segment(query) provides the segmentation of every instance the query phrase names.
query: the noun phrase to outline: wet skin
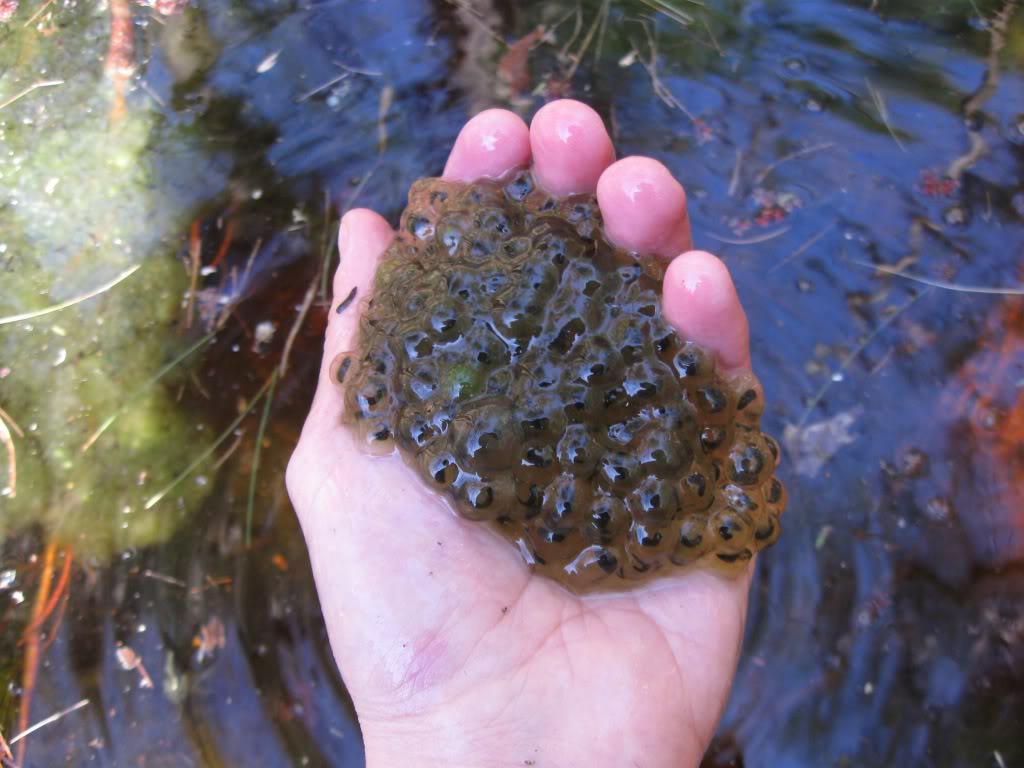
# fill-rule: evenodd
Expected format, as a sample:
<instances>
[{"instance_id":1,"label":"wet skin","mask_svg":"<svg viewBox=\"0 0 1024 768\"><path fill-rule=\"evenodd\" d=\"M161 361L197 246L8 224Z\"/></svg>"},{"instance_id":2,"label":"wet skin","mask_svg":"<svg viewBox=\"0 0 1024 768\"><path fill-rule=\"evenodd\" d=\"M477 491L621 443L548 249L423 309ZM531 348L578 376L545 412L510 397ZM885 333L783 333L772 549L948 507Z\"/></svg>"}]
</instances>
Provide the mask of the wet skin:
<instances>
[{"instance_id":1,"label":"wet skin","mask_svg":"<svg viewBox=\"0 0 1024 768\"><path fill-rule=\"evenodd\" d=\"M369 766L477 766L535 764L559 766L696 766L724 706L740 648L751 568L734 579L695 569L658 581L639 591L576 596L550 580L531 575L517 553L489 530L456 517L403 462L368 456L342 422L343 392L331 381L331 361L356 345L358 302L342 313L331 312L318 391L288 472L288 487L304 530L334 653L359 715ZM577 102L559 101L540 109L529 128L514 114L494 109L474 117L461 132L445 169L445 178L467 182L531 165L540 184L551 193L596 192L609 236L617 247L659 255L669 262L663 288L663 313L681 335L714 352L721 370L735 376L749 371L748 324L725 265L708 253L693 250L684 190L662 165L644 157L615 161L611 142L597 113ZM333 285L336 306L356 289L361 296L370 294L376 266L394 236L386 220L368 210L353 210L342 220L340 236L341 263Z\"/></svg>"}]
</instances>

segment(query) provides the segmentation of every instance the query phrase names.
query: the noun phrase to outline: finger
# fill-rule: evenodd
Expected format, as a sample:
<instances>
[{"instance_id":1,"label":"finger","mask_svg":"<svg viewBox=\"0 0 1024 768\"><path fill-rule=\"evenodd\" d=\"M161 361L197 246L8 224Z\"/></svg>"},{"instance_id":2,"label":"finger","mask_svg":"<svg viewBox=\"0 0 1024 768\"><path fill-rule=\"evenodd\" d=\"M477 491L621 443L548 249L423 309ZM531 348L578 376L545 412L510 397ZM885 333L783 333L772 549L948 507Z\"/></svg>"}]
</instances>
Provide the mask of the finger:
<instances>
[{"instance_id":1,"label":"finger","mask_svg":"<svg viewBox=\"0 0 1024 768\"><path fill-rule=\"evenodd\" d=\"M530 127L530 142L532 149L535 176L542 187L552 194L560 196L578 192L595 192L600 175L614 160L614 149L600 116L587 105L571 100L559 100L546 105L535 115Z\"/></svg>"},{"instance_id":2,"label":"finger","mask_svg":"<svg viewBox=\"0 0 1024 768\"><path fill-rule=\"evenodd\" d=\"M615 245L626 250L670 259L692 249L692 238L685 191L664 165L657 161L646 157L628 157L613 164L604 171L597 184L597 195L608 236Z\"/></svg>"},{"instance_id":3,"label":"finger","mask_svg":"<svg viewBox=\"0 0 1024 768\"><path fill-rule=\"evenodd\" d=\"M443 177L449 180L469 183L481 178L499 178L512 169L529 167L531 156L529 129L519 116L506 110L492 109L480 113L466 123L455 142L444 171Z\"/></svg>"},{"instance_id":4,"label":"finger","mask_svg":"<svg viewBox=\"0 0 1024 768\"><path fill-rule=\"evenodd\" d=\"M339 231L339 247L340 261L333 282L334 294L329 315L319 383L312 410L320 414L326 409L339 414L343 400L340 389L331 378L332 363L343 353L351 351L357 346L358 322L364 300L370 295L377 267L395 235L387 221L369 209L353 209L342 218Z\"/></svg>"},{"instance_id":5,"label":"finger","mask_svg":"<svg viewBox=\"0 0 1024 768\"><path fill-rule=\"evenodd\" d=\"M703 251L690 251L675 258L666 271L663 288L663 310L666 318L685 339L693 341L715 353L721 371L729 376L750 371L749 336L748 322L727 267L716 257Z\"/></svg>"}]
</instances>

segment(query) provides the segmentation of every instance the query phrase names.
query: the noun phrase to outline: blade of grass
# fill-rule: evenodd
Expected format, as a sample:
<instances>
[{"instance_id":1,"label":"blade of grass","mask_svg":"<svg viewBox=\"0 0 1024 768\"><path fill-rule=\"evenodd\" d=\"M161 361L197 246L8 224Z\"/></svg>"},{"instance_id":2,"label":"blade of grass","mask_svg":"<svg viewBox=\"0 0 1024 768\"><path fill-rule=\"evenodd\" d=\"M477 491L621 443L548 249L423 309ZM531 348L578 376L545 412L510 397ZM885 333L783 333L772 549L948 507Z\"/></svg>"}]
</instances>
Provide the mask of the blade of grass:
<instances>
[{"instance_id":1,"label":"blade of grass","mask_svg":"<svg viewBox=\"0 0 1024 768\"><path fill-rule=\"evenodd\" d=\"M98 439L135 400L141 396L173 369L187 358L210 342L215 335L216 331L211 331L177 356L128 396L119 408L105 420L100 426L87 440L80 449L81 453L86 453Z\"/></svg>"},{"instance_id":2,"label":"blade of grass","mask_svg":"<svg viewBox=\"0 0 1024 768\"><path fill-rule=\"evenodd\" d=\"M967 285L932 279L912 274L881 264L874 264L850 258L850 262L862 267L875 270L935 288L957 292L991 295L1016 296L1024 296L1024 288L1016 287L996 287Z\"/></svg>"},{"instance_id":3,"label":"blade of grass","mask_svg":"<svg viewBox=\"0 0 1024 768\"><path fill-rule=\"evenodd\" d=\"M142 264L137 264L123 271L113 279L102 285L85 293L54 305L41 309L5 317L0 317L0 325L15 323L35 318L63 310L97 296L109 290L132 275L141 268Z\"/></svg>"},{"instance_id":4,"label":"blade of grass","mask_svg":"<svg viewBox=\"0 0 1024 768\"><path fill-rule=\"evenodd\" d=\"M181 482L194 472L202 463L210 457L252 411L265 394L276 379L276 376L271 376L261 387L248 405L230 425L217 437L215 441L197 456L190 465L177 476L166 486L151 497L144 505L144 509L149 510L158 503Z\"/></svg>"},{"instance_id":5,"label":"blade of grass","mask_svg":"<svg viewBox=\"0 0 1024 768\"><path fill-rule=\"evenodd\" d=\"M268 423L276 385L280 375L280 368L274 372L265 402L255 441L250 480L246 515L245 532L245 545L248 549L251 545L251 534L258 474L263 440Z\"/></svg>"}]
</instances>

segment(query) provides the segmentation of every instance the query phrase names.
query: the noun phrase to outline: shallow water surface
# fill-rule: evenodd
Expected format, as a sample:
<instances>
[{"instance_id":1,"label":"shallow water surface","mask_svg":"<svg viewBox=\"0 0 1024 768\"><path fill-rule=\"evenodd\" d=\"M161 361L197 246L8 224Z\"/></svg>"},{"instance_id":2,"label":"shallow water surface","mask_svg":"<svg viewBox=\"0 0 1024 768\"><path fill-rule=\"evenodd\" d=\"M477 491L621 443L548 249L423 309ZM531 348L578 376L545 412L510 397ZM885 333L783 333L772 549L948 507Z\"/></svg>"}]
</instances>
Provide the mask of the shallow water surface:
<instances>
[{"instance_id":1,"label":"shallow water surface","mask_svg":"<svg viewBox=\"0 0 1024 768\"><path fill-rule=\"evenodd\" d=\"M717 766L1012 766L1024 763L1024 264L1024 16L1014 0L763 0L531 2L394 0L281 3L273 2L33 3L1 3L0 76L0 320L78 298L142 265L107 291L58 312L0 325L1 481L8 491L0 500L0 730L9 739L57 714L11 747L23 765L362 765L359 730L330 653L301 536L284 490L283 471L313 393L338 216L353 205L376 207L396 222L411 180L438 172L466 116L493 105L530 113L548 99L566 95L588 101L606 118L620 155L647 154L665 162L687 186L697 244L726 258L751 318L754 365L771 400L764 429L785 439L783 475L791 496L781 542L759 558L743 659L724 720L706 763Z\"/></svg>"}]
</instances>

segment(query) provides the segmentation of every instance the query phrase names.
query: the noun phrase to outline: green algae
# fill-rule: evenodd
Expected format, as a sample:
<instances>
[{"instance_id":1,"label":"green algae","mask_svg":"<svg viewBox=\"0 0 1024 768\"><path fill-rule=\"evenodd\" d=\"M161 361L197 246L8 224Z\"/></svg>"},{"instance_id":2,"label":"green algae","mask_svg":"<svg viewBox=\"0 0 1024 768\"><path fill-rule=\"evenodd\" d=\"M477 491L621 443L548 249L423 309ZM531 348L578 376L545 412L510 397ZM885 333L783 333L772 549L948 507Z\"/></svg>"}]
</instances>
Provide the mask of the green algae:
<instances>
[{"instance_id":1,"label":"green algae","mask_svg":"<svg viewBox=\"0 0 1024 768\"><path fill-rule=\"evenodd\" d=\"M10 24L0 50L0 104L39 81L61 82L33 90L0 110L0 286L0 317L19 315L75 299L136 265L138 270L103 293L52 314L0 326L0 405L21 427L25 437L13 437L18 456L16 493L0 498L0 529L7 535L27 525L41 524L49 534L74 546L79 555L101 559L114 552L167 539L205 495L204 488L193 479L180 484L162 503L145 510L145 500L188 466L205 433L178 405L166 379L137 393L138 387L193 341L177 331L189 277L177 257L174 236L186 228L179 206L163 200L151 150L162 118L135 103L119 118L114 114L115 84L103 69L111 25L105 9L81 5L61 14L50 29L23 28L23 22ZM90 437L119 408L120 415L88 451L82 451ZM10 485L6 467L0 470L0 486Z\"/></svg>"}]
</instances>

